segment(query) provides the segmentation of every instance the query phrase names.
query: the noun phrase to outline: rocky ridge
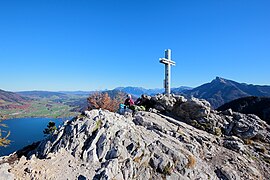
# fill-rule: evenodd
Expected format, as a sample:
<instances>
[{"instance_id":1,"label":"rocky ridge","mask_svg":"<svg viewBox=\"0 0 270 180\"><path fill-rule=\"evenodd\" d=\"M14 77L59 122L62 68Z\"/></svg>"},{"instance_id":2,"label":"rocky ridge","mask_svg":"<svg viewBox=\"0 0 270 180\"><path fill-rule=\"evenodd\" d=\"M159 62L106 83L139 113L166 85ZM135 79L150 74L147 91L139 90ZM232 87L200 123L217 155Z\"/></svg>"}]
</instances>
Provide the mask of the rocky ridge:
<instances>
[{"instance_id":1,"label":"rocky ridge","mask_svg":"<svg viewBox=\"0 0 270 180\"><path fill-rule=\"evenodd\" d=\"M232 109L233 111L238 112L245 114L254 114L261 118L263 120L270 124L270 97L262 97L250 96L248 97L240 98L232 101L221 106L216 110L220 111L224 111L228 109Z\"/></svg>"},{"instance_id":2,"label":"rocky ridge","mask_svg":"<svg viewBox=\"0 0 270 180\"><path fill-rule=\"evenodd\" d=\"M136 112L133 116L128 113L122 115L104 110L97 110L87 111L67 122L52 135L23 152L23 156L19 156L17 160L10 162L18 153L13 154L0 160L1 167L0 176L6 179L122 179L270 179L269 169L270 163L270 138L269 134L270 126L255 115L246 115L229 110L222 112L215 111L211 109L209 102L193 98L188 100L181 96L156 95L152 97L142 96L142 105L145 105L150 112Z\"/></svg>"}]
</instances>

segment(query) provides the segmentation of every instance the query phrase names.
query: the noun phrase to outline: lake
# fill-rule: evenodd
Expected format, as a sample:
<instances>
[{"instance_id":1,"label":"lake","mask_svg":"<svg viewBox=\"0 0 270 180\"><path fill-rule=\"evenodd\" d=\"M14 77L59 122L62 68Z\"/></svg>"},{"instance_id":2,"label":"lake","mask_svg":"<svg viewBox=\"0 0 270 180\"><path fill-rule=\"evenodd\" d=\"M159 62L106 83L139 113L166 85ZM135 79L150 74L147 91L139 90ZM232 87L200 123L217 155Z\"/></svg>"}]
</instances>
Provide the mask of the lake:
<instances>
[{"instance_id":1,"label":"lake","mask_svg":"<svg viewBox=\"0 0 270 180\"><path fill-rule=\"evenodd\" d=\"M55 122L57 127L62 124L66 119L41 118L15 118L17 119L13 119L3 120L1 123L5 124L9 127L5 128L1 127L2 130L9 130L11 135L7 138L12 141L11 142L7 147L0 147L0 156L7 155L16 151L28 145L32 144L32 143L43 139L44 137L43 131L47 126L48 122L51 121Z\"/></svg>"}]
</instances>

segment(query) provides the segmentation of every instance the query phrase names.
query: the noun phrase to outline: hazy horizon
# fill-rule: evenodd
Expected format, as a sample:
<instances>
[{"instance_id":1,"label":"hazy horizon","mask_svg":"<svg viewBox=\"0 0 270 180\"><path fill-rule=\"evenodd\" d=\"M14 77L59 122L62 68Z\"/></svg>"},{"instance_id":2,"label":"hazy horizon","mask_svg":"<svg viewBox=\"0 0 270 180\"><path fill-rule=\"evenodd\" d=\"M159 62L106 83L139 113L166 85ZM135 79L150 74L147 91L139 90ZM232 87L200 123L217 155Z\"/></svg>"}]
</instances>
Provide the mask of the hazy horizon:
<instances>
[{"instance_id":1,"label":"hazy horizon","mask_svg":"<svg viewBox=\"0 0 270 180\"><path fill-rule=\"evenodd\" d=\"M95 91L112 90L121 87L133 87L149 89L161 89L165 87L156 87L150 88L138 86L134 85L136 86L126 85L128 86L119 86L111 88L97 89L85 89L87 90L81 89L72 89L68 90L58 89L34 89L18 90L11 90L0 88L1 89L7 91L15 92L30 91L44 91L59 92L63 91L72 92L80 91L87 92ZM208 81L193 87L189 86L182 85L178 86L170 87L172 88L187 87L191 88L195 88L202 85L206 83L209 83L217 77L219 77L220 76L216 76L216 77ZM227 80L231 80L236 82L241 83L247 84L265 86L263 85L270 86L270 84L263 84L244 82L240 82L232 79L228 79L223 77L220 77Z\"/></svg>"}]
</instances>

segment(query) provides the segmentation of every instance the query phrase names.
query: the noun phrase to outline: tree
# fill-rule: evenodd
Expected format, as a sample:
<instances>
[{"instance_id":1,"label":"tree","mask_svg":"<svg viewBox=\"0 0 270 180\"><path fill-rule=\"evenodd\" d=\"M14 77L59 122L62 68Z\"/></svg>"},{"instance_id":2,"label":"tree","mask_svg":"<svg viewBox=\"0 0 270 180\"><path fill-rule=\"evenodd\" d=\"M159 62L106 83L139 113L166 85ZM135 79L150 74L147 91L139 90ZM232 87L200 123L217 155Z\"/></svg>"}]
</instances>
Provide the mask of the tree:
<instances>
[{"instance_id":1,"label":"tree","mask_svg":"<svg viewBox=\"0 0 270 180\"><path fill-rule=\"evenodd\" d=\"M47 126L47 128L45 128L45 130L43 132L45 135L52 134L56 131L57 127L55 126L55 122L50 121Z\"/></svg>"},{"instance_id":2,"label":"tree","mask_svg":"<svg viewBox=\"0 0 270 180\"><path fill-rule=\"evenodd\" d=\"M0 128L0 141L0 146L4 146L4 147L10 144L10 140L6 139L10 136L10 131L5 131ZM7 126L7 125L0 123L0 126L1 127L2 127L6 128ZM0 115L0 118L1 118L4 116ZM0 122L3 121L0 119ZM3 138L3 134L5 134L4 136Z\"/></svg>"},{"instance_id":3,"label":"tree","mask_svg":"<svg viewBox=\"0 0 270 180\"><path fill-rule=\"evenodd\" d=\"M101 108L102 109L106 109L113 112L116 112L118 108L120 102L115 98L115 99L110 98L108 94L108 93L97 92L91 95L87 98L89 106L88 107L89 110L93 109L97 109Z\"/></svg>"}]
</instances>

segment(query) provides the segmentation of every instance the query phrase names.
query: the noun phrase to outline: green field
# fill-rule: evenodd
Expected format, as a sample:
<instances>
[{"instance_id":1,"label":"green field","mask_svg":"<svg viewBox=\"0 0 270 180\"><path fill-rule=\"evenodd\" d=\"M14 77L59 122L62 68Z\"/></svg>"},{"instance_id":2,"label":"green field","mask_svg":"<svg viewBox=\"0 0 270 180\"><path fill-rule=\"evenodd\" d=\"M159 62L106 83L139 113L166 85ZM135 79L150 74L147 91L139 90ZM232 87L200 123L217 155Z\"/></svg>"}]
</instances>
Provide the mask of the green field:
<instances>
[{"instance_id":1,"label":"green field","mask_svg":"<svg viewBox=\"0 0 270 180\"><path fill-rule=\"evenodd\" d=\"M84 98L80 97L81 98L75 97L74 97L66 99L59 99L52 97L54 98L43 98L31 101L29 104L29 107L21 109L18 108L14 109L4 109L0 110L0 114L6 118L6 119L11 118L33 117L49 117L53 118L70 117L75 116L79 114L79 112L73 112L74 110L73 109L80 106L80 105L75 104L80 100L84 100Z\"/></svg>"}]
</instances>

